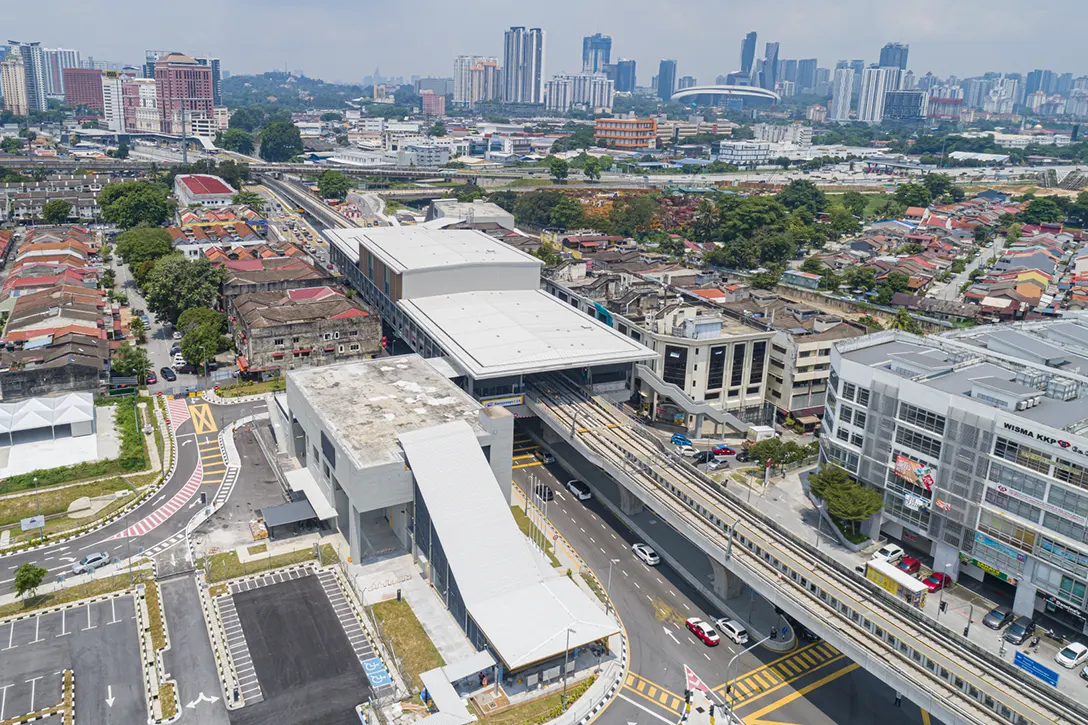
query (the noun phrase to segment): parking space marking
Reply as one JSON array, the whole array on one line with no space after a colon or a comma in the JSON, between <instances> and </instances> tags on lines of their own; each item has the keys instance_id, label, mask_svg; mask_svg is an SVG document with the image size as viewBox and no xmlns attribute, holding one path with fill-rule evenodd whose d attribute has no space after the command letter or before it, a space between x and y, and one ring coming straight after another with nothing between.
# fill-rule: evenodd
<instances>
[{"instance_id":1,"label":"parking space marking","mask_svg":"<svg viewBox=\"0 0 1088 725\"><path fill-rule=\"evenodd\" d=\"M34 705L34 703L36 692L36 682L42 678L42 676L39 676L26 681L25 682L31 685L30 708L27 712L36 712Z\"/></svg>"},{"instance_id":2,"label":"parking space marking","mask_svg":"<svg viewBox=\"0 0 1088 725\"><path fill-rule=\"evenodd\" d=\"M30 644L36 643L42 641L39 635L40 627L40 620L41 616L40 613L35 616L35 639L30 642Z\"/></svg>"},{"instance_id":3,"label":"parking space marking","mask_svg":"<svg viewBox=\"0 0 1088 725\"><path fill-rule=\"evenodd\" d=\"M6 695L8 689L14 686L14 683L6 685L0 686L0 721L4 721L4 715L6 704Z\"/></svg>"},{"instance_id":4,"label":"parking space marking","mask_svg":"<svg viewBox=\"0 0 1088 725\"><path fill-rule=\"evenodd\" d=\"M89 601L86 606L87 614L87 627L83 628L82 631L87 631L91 629L97 628L97 625L91 625L91 605Z\"/></svg>"},{"instance_id":5,"label":"parking space marking","mask_svg":"<svg viewBox=\"0 0 1088 725\"><path fill-rule=\"evenodd\" d=\"M66 629L66 610L61 610L62 618L62 632L56 635L57 637L64 636L70 634Z\"/></svg>"},{"instance_id":6,"label":"parking space marking","mask_svg":"<svg viewBox=\"0 0 1088 725\"><path fill-rule=\"evenodd\" d=\"M248 646L232 596L237 585L231 585L232 594L219 596L215 601L220 613L220 618L223 623L229 651L239 680L239 690L248 705L264 700L263 693L257 678Z\"/></svg>"},{"instance_id":7,"label":"parking space marking","mask_svg":"<svg viewBox=\"0 0 1088 725\"><path fill-rule=\"evenodd\" d=\"M8 647L1 651L6 651L12 649L17 648L17 645L13 645L13 641L15 621L10 624L9 643Z\"/></svg>"}]
</instances>

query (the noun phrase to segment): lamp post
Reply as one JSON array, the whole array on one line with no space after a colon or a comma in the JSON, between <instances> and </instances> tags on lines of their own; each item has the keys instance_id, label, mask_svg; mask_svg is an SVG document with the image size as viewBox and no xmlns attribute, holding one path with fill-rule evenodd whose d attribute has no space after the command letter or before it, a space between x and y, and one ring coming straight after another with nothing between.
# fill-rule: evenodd
<instances>
[{"instance_id":1,"label":"lamp post","mask_svg":"<svg viewBox=\"0 0 1088 725\"><path fill-rule=\"evenodd\" d=\"M818 551L822 534L822 518L825 504L822 503L816 506L818 514L817 529L816 544L816 548Z\"/></svg>"},{"instance_id":2,"label":"lamp post","mask_svg":"<svg viewBox=\"0 0 1088 725\"><path fill-rule=\"evenodd\" d=\"M729 696L729 713L732 717L733 713L735 676L729 677L735 662L740 656L752 650L761 645L772 638L769 634L768 636L742 651L733 656L727 665L727 679L729 683L727 687L727 693Z\"/></svg>"},{"instance_id":3,"label":"lamp post","mask_svg":"<svg viewBox=\"0 0 1088 725\"><path fill-rule=\"evenodd\" d=\"M942 585L940 590L939 599L938 611L936 619L939 620L940 615L944 608L944 592L947 585L947 580L941 582ZM950 578L950 574L946 573L952 568L950 563L945 563L946 576Z\"/></svg>"},{"instance_id":4,"label":"lamp post","mask_svg":"<svg viewBox=\"0 0 1088 725\"><path fill-rule=\"evenodd\" d=\"M566 630L566 648L564 653L563 680L563 688L561 700L561 708L565 710L565 704L567 689L567 664L569 656L569 638L570 634L573 630L569 626Z\"/></svg>"},{"instance_id":5,"label":"lamp post","mask_svg":"<svg viewBox=\"0 0 1088 725\"><path fill-rule=\"evenodd\" d=\"M33 482L35 493L35 497L37 509L37 516L40 520L41 514L40 499L38 489L38 478L34 476ZM44 538L44 521L43 525L39 527L39 542ZM28 541L29 539L29 531L28 533Z\"/></svg>"},{"instance_id":6,"label":"lamp post","mask_svg":"<svg viewBox=\"0 0 1088 725\"><path fill-rule=\"evenodd\" d=\"M609 613L611 608L610 591L610 585L613 565L621 560L617 559L609 559L609 568L606 589L606 613Z\"/></svg>"}]
</instances>

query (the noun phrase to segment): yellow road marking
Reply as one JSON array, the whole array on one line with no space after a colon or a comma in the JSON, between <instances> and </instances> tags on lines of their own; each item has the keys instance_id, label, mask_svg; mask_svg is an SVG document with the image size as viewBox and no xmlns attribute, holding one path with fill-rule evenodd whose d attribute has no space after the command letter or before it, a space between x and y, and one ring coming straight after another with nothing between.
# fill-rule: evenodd
<instances>
[{"instance_id":1,"label":"yellow road marking","mask_svg":"<svg viewBox=\"0 0 1088 725\"><path fill-rule=\"evenodd\" d=\"M519 469L528 467L539 466L543 464L539 461L534 461L532 462L526 463L512 466L513 469Z\"/></svg>"},{"instance_id":2,"label":"yellow road marking","mask_svg":"<svg viewBox=\"0 0 1088 725\"><path fill-rule=\"evenodd\" d=\"M198 435L208 433L216 432L218 429L213 416L210 406L206 403L190 404L190 412L194 430Z\"/></svg>"},{"instance_id":3,"label":"yellow road marking","mask_svg":"<svg viewBox=\"0 0 1088 725\"><path fill-rule=\"evenodd\" d=\"M645 689L648 681L642 680L638 683L637 690L642 693Z\"/></svg>"},{"instance_id":4,"label":"yellow road marking","mask_svg":"<svg viewBox=\"0 0 1088 725\"><path fill-rule=\"evenodd\" d=\"M930 715L926 710L921 710L921 713L923 725L930 725Z\"/></svg>"},{"instance_id":5,"label":"yellow road marking","mask_svg":"<svg viewBox=\"0 0 1088 725\"><path fill-rule=\"evenodd\" d=\"M839 655L838 657L827 660L801 674L783 681L769 688L750 695L747 699L743 698L736 699L734 705L739 706L742 704L748 705L755 700L770 694L784 687L806 675L829 666L845 658L845 655Z\"/></svg>"},{"instance_id":6,"label":"yellow road marking","mask_svg":"<svg viewBox=\"0 0 1088 725\"><path fill-rule=\"evenodd\" d=\"M670 696L668 692L662 691L657 699L663 704L668 703Z\"/></svg>"},{"instance_id":7,"label":"yellow road marking","mask_svg":"<svg viewBox=\"0 0 1088 725\"><path fill-rule=\"evenodd\" d=\"M626 680L626 686L631 686L635 681L636 677L633 673L629 673Z\"/></svg>"},{"instance_id":8,"label":"yellow road marking","mask_svg":"<svg viewBox=\"0 0 1088 725\"><path fill-rule=\"evenodd\" d=\"M822 643L814 642L792 651L783 655L777 659L770 662L759 667L737 676L737 680L745 679L754 673L764 671L778 664L787 660L791 660L797 656L813 649ZM729 683L726 682L712 689L717 692L724 692Z\"/></svg>"},{"instance_id":9,"label":"yellow road marking","mask_svg":"<svg viewBox=\"0 0 1088 725\"><path fill-rule=\"evenodd\" d=\"M747 725L770 725L770 721L760 720L762 716L775 711L813 691L859 668L859 664L851 663L850 665L828 675L813 683L791 693L783 697L771 704L743 718Z\"/></svg>"},{"instance_id":10,"label":"yellow road marking","mask_svg":"<svg viewBox=\"0 0 1088 725\"><path fill-rule=\"evenodd\" d=\"M535 455L531 454L516 455L512 457L512 460L515 461L531 459L535 458Z\"/></svg>"},{"instance_id":11,"label":"yellow road marking","mask_svg":"<svg viewBox=\"0 0 1088 725\"><path fill-rule=\"evenodd\" d=\"M752 676L752 678L764 687L772 687L775 681L769 678L765 679L766 673L757 673Z\"/></svg>"},{"instance_id":12,"label":"yellow road marking","mask_svg":"<svg viewBox=\"0 0 1088 725\"><path fill-rule=\"evenodd\" d=\"M656 699L649 696L644 692L640 691L636 688L625 686L623 689L628 691L649 702L668 711L676 713L680 712L680 707L682 704L677 697L673 696L674 700L681 705L674 705L671 707ZM645 681L640 680L640 684L645 685Z\"/></svg>"},{"instance_id":13,"label":"yellow road marking","mask_svg":"<svg viewBox=\"0 0 1088 725\"><path fill-rule=\"evenodd\" d=\"M659 690L656 687L651 685L648 689L647 693L647 697L653 699Z\"/></svg>"}]
</instances>

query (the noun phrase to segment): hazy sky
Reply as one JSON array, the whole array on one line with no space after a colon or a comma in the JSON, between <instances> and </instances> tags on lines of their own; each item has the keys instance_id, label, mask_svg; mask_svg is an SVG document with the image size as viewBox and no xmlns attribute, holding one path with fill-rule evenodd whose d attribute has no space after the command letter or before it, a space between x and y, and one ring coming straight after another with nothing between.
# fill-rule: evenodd
<instances>
[{"instance_id":1,"label":"hazy sky","mask_svg":"<svg viewBox=\"0 0 1088 725\"><path fill-rule=\"evenodd\" d=\"M1081 0L898 0L699 0L555 0L527 3L510 0L400 0L396 2L365 0L223 0L207 3L160 3L143 0L112 0L106 4L71 0L47 0L42 4L4 0L0 23L4 39L39 40L47 47L70 47L101 60L138 64L149 48L221 57L224 68L236 74L287 68L328 80L357 82L379 65L384 76L451 75L453 55L471 54L502 56L503 30L513 24L546 29L546 74L580 70L581 37L600 31L613 37L612 56L636 59L639 84L648 86L661 58L676 58L679 76L693 75L703 84L738 67L740 40L749 29L759 32L758 57L767 41L781 42L780 58L817 57L821 67L833 67L837 59L876 60L884 42L898 41L910 44L909 67L918 74L971 76L987 70L1026 72L1034 68L1088 74L1088 51L1062 29L1088 28L1088 2Z\"/></svg>"}]
</instances>

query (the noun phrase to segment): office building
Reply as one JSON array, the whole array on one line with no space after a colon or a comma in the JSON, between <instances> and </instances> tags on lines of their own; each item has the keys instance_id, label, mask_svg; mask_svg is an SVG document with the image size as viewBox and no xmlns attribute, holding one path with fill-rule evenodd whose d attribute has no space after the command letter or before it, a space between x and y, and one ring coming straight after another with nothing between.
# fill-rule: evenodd
<instances>
[{"instance_id":1,"label":"office building","mask_svg":"<svg viewBox=\"0 0 1088 725\"><path fill-rule=\"evenodd\" d=\"M503 101L507 103L538 104L543 103L545 56L545 32L539 28L528 29L516 25L505 32L504 75L504 86Z\"/></svg>"},{"instance_id":2,"label":"office building","mask_svg":"<svg viewBox=\"0 0 1088 725\"><path fill-rule=\"evenodd\" d=\"M22 65L26 90L26 106L28 113L44 112L48 110L45 81L45 69L42 50L40 42L23 42L8 40L12 52L17 51L22 59Z\"/></svg>"},{"instance_id":3,"label":"office building","mask_svg":"<svg viewBox=\"0 0 1088 725\"><path fill-rule=\"evenodd\" d=\"M828 120L842 122L849 121L850 115L854 70L849 67L841 67L835 69L834 77L832 85L832 98L828 116Z\"/></svg>"},{"instance_id":4,"label":"office building","mask_svg":"<svg viewBox=\"0 0 1088 725\"><path fill-rule=\"evenodd\" d=\"M816 86L817 78L817 59L814 58L810 59L802 59L797 62L797 72L796 83L799 93L811 93Z\"/></svg>"},{"instance_id":5,"label":"office building","mask_svg":"<svg viewBox=\"0 0 1088 725\"><path fill-rule=\"evenodd\" d=\"M812 143L813 127L797 122L786 124L769 124L765 123L753 124L751 128L756 140L779 144L791 144L801 146L810 146ZM821 105L815 108L823 108Z\"/></svg>"},{"instance_id":6,"label":"office building","mask_svg":"<svg viewBox=\"0 0 1088 725\"><path fill-rule=\"evenodd\" d=\"M222 106L222 75L220 59L207 57L194 57L194 60L200 65L209 67L211 69L212 99L214 106Z\"/></svg>"},{"instance_id":7,"label":"office building","mask_svg":"<svg viewBox=\"0 0 1088 725\"><path fill-rule=\"evenodd\" d=\"M1070 72L1064 73L1057 79L1054 92L1061 95L1066 96L1070 95L1074 85L1073 74Z\"/></svg>"},{"instance_id":8,"label":"office building","mask_svg":"<svg viewBox=\"0 0 1088 725\"><path fill-rule=\"evenodd\" d=\"M445 106L446 97L428 89L420 91L422 114L427 117L440 117L445 116L446 111Z\"/></svg>"},{"instance_id":9,"label":"office building","mask_svg":"<svg viewBox=\"0 0 1088 725\"><path fill-rule=\"evenodd\" d=\"M159 58L169 54L169 51L151 50L145 50L145 61L143 65L143 77L150 79L155 79L155 65Z\"/></svg>"},{"instance_id":10,"label":"office building","mask_svg":"<svg viewBox=\"0 0 1088 725\"><path fill-rule=\"evenodd\" d=\"M1008 596L1015 614L1057 620L1083 633L1088 618L1088 479L1085 395L1088 391L1087 360L1081 356L1088 339L1088 323L1075 312L1061 320L996 326L923 338L894 331L838 343L832 351L830 384L821 439L821 457L839 464L854 477L884 494L884 508L861 528L876 538L889 538L934 559L933 570L948 572L954 580L968 577Z\"/></svg>"},{"instance_id":11,"label":"office building","mask_svg":"<svg viewBox=\"0 0 1088 725\"><path fill-rule=\"evenodd\" d=\"M159 114L157 104L157 93L154 79L139 78L123 81L122 86L122 99L125 130L130 133L159 133Z\"/></svg>"},{"instance_id":12,"label":"office building","mask_svg":"<svg viewBox=\"0 0 1088 725\"><path fill-rule=\"evenodd\" d=\"M207 121L210 128L214 109L212 71L211 66L198 63L194 58L178 53L171 53L158 59L155 64L155 76L158 106L160 118L160 132L175 135L193 132L199 121Z\"/></svg>"},{"instance_id":13,"label":"office building","mask_svg":"<svg viewBox=\"0 0 1088 725\"><path fill-rule=\"evenodd\" d=\"M604 72L604 67L610 63L610 56L612 41L610 36L598 33L583 38L582 63L582 73L599 73Z\"/></svg>"},{"instance_id":14,"label":"office building","mask_svg":"<svg viewBox=\"0 0 1088 725\"><path fill-rule=\"evenodd\" d=\"M918 90L908 91L897 90L887 92L884 99L883 120L891 122L921 122L925 120L928 114L930 97L927 92Z\"/></svg>"},{"instance_id":15,"label":"office building","mask_svg":"<svg viewBox=\"0 0 1088 725\"><path fill-rule=\"evenodd\" d=\"M760 86L765 89L774 91L778 81L778 66L779 46L779 42L768 42L765 46L765 54L760 75Z\"/></svg>"},{"instance_id":16,"label":"office building","mask_svg":"<svg viewBox=\"0 0 1088 725\"><path fill-rule=\"evenodd\" d=\"M781 80L797 83L798 61L794 59L781 60L779 64L781 69L780 76Z\"/></svg>"},{"instance_id":17,"label":"office building","mask_svg":"<svg viewBox=\"0 0 1088 725\"><path fill-rule=\"evenodd\" d=\"M865 69L865 61L861 59L855 59L848 62L848 66L854 71L853 79L852 100L856 105L859 100L862 76Z\"/></svg>"},{"instance_id":18,"label":"office building","mask_svg":"<svg viewBox=\"0 0 1088 725\"><path fill-rule=\"evenodd\" d=\"M906 71L909 45L896 42L888 42L881 50L879 60L879 66L884 67L893 67L898 68L902 71Z\"/></svg>"},{"instance_id":19,"label":"office building","mask_svg":"<svg viewBox=\"0 0 1088 725\"><path fill-rule=\"evenodd\" d=\"M677 64L675 60L664 59L660 61L657 79L657 97L663 101L668 102L676 90L677 74L676 76Z\"/></svg>"},{"instance_id":20,"label":"office building","mask_svg":"<svg viewBox=\"0 0 1088 725\"><path fill-rule=\"evenodd\" d=\"M684 76L679 79L678 85L678 89L681 90L693 87L697 85L697 79L692 76Z\"/></svg>"},{"instance_id":21,"label":"office building","mask_svg":"<svg viewBox=\"0 0 1088 725\"><path fill-rule=\"evenodd\" d=\"M470 68L469 79L468 98L467 105L472 108L476 103L497 101L501 98L501 73L496 58L485 58L480 60Z\"/></svg>"},{"instance_id":22,"label":"office building","mask_svg":"<svg viewBox=\"0 0 1088 725\"><path fill-rule=\"evenodd\" d=\"M757 38L757 33L754 31L747 33L742 42L740 62L740 69L741 73L750 75L752 71L755 57Z\"/></svg>"},{"instance_id":23,"label":"office building","mask_svg":"<svg viewBox=\"0 0 1088 725\"><path fill-rule=\"evenodd\" d=\"M889 89L889 83L893 73L897 73L897 69L885 68L865 68L863 74L857 112L857 120L866 123L880 123L883 118L885 96Z\"/></svg>"},{"instance_id":24,"label":"office building","mask_svg":"<svg viewBox=\"0 0 1088 725\"><path fill-rule=\"evenodd\" d=\"M637 85L636 64L635 60L620 59L617 65L617 70L615 82L615 90L618 92L633 93Z\"/></svg>"},{"instance_id":25,"label":"office building","mask_svg":"<svg viewBox=\"0 0 1088 725\"><path fill-rule=\"evenodd\" d=\"M104 110L103 97L102 71L82 68L68 68L63 71L66 105L78 108L82 106L89 110L100 112Z\"/></svg>"},{"instance_id":26,"label":"office building","mask_svg":"<svg viewBox=\"0 0 1088 725\"><path fill-rule=\"evenodd\" d=\"M657 124L655 119L621 118L597 118L594 123L594 140L619 149L633 150L652 149L656 147L657 131Z\"/></svg>"},{"instance_id":27,"label":"office building","mask_svg":"<svg viewBox=\"0 0 1088 725\"><path fill-rule=\"evenodd\" d=\"M568 111L574 106L581 106L590 109L611 109L614 95L614 83L602 74L574 74L570 75L557 75L548 82L546 107L548 111L564 113Z\"/></svg>"},{"instance_id":28,"label":"office building","mask_svg":"<svg viewBox=\"0 0 1088 725\"><path fill-rule=\"evenodd\" d=\"M771 143L750 141L722 141L718 146L717 160L726 163L732 164L742 168L753 168L762 164L767 163L771 160Z\"/></svg>"},{"instance_id":29,"label":"office building","mask_svg":"<svg viewBox=\"0 0 1088 725\"><path fill-rule=\"evenodd\" d=\"M101 90L103 114L106 128L111 131L118 133L124 132L126 129L124 124L123 81L119 71L108 70L102 73L101 82Z\"/></svg>"},{"instance_id":30,"label":"office building","mask_svg":"<svg viewBox=\"0 0 1088 725\"><path fill-rule=\"evenodd\" d=\"M43 59L45 67L45 74L46 94L53 96L63 96L64 92L63 81L63 69L68 68L80 68L80 54L78 50L57 48L43 50Z\"/></svg>"},{"instance_id":31,"label":"office building","mask_svg":"<svg viewBox=\"0 0 1088 725\"><path fill-rule=\"evenodd\" d=\"M27 116L29 112L26 85L26 76L22 57L17 53L10 53L0 64L0 88L3 92L4 109L9 111L16 116Z\"/></svg>"},{"instance_id":32,"label":"office building","mask_svg":"<svg viewBox=\"0 0 1088 725\"><path fill-rule=\"evenodd\" d=\"M992 81L987 79L973 78L967 80L964 89L964 97L965 103L969 108L981 109L985 100L988 96L992 85Z\"/></svg>"}]
</instances>

